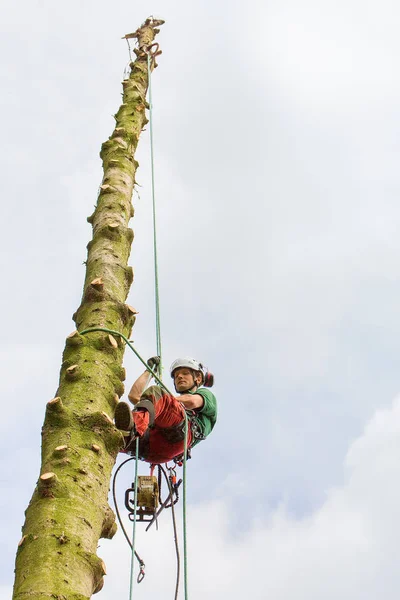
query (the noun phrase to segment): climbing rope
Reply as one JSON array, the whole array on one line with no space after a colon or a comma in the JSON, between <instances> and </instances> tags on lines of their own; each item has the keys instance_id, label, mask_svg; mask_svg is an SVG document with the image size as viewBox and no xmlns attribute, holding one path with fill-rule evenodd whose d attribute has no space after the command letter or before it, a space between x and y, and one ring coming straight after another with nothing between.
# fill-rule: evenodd
<instances>
[{"instance_id":1,"label":"climbing rope","mask_svg":"<svg viewBox=\"0 0 400 600\"><path fill-rule=\"evenodd\" d=\"M188 600L188 588L187 584L188 580L187 559L187 545L186 522L186 471L188 432L188 423L187 416L185 410L185 417L184 440L184 448L183 471L183 507L182 511L183 517L183 534L184 556L184 594L185 600Z\"/></svg>"},{"instance_id":2,"label":"climbing rope","mask_svg":"<svg viewBox=\"0 0 400 600\"><path fill-rule=\"evenodd\" d=\"M151 73L152 66L155 62L156 57L160 52L158 43L154 43L146 48L147 58L149 106L150 151L151 165L151 183L152 205L153 235L154 280L155 298L155 316L156 344L157 354L160 358L160 372L162 372L162 353L161 332L160 309L158 274L157 232L156 221L156 207L155 184L154 149L153 134L153 111ZM127 42L130 62L129 67L132 62L132 53L129 39L125 37ZM127 74L127 69L124 70L124 80Z\"/></svg>"},{"instance_id":3,"label":"climbing rope","mask_svg":"<svg viewBox=\"0 0 400 600\"><path fill-rule=\"evenodd\" d=\"M164 474L166 478L171 498L171 503L172 517L174 536L175 547L177 562L177 571L175 591L175 595L174 600L177 600L178 596L179 587L180 571L180 558L178 542L177 526L174 506L174 502L172 500L173 489L172 487L171 474L168 478L165 473L163 469Z\"/></svg>"},{"instance_id":4,"label":"climbing rope","mask_svg":"<svg viewBox=\"0 0 400 600\"><path fill-rule=\"evenodd\" d=\"M162 372L161 345L161 337L160 310L158 276L157 241L156 224L155 185L154 153L153 132L153 111L151 75L151 66L159 50L158 44L154 44L155 50L152 51L152 46L149 47L147 54L148 80L149 100L149 115L150 137L151 165L152 198L153 216L153 241L155 288L156 335L157 347L157 353L160 357L160 373ZM185 600L188 600L187 579L187 547L186 524L186 466L187 454L188 420L186 412L184 409L185 422L184 431L183 476L183 526L184 548L184 586ZM177 598L178 589L176 589L176 594L175 598Z\"/></svg>"},{"instance_id":5,"label":"climbing rope","mask_svg":"<svg viewBox=\"0 0 400 600\"><path fill-rule=\"evenodd\" d=\"M147 54L148 80L149 102L149 117L150 139L151 169L152 208L153 216L153 247L154 265L155 309L156 333L156 341L157 355L160 356L160 374L162 371L162 356L161 333L160 308L158 274L157 236L156 219L155 183L154 153L153 132L153 110L151 76L151 65L154 58L150 47Z\"/></svg>"}]
</instances>

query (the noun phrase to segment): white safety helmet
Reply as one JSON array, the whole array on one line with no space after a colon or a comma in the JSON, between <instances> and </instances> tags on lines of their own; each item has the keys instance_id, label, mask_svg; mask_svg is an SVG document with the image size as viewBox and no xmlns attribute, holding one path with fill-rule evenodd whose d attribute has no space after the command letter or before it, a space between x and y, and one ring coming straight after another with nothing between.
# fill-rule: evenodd
<instances>
[{"instance_id":1,"label":"white safety helmet","mask_svg":"<svg viewBox=\"0 0 400 600\"><path fill-rule=\"evenodd\" d=\"M177 358L172 364L170 368L170 375L174 380L174 371L178 368L188 368L194 371L201 373L202 378L201 385L205 385L207 387L212 387L214 382L214 378L213 374L208 371L208 368L198 361L192 358Z\"/></svg>"},{"instance_id":2,"label":"white safety helmet","mask_svg":"<svg viewBox=\"0 0 400 600\"><path fill-rule=\"evenodd\" d=\"M178 368L188 368L193 370L202 372L202 366L199 362L192 358L177 358L172 364L170 368L170 372L172 379L174 376L174 371Z\"/></svg>"}]
</instances>

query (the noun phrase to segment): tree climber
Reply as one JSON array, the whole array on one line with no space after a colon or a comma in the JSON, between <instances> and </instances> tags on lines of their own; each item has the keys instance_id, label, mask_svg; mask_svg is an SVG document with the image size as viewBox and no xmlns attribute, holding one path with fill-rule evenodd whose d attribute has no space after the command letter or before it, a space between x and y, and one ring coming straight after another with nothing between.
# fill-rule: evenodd
<instances>
[{"instance_id":1,"label":"tree climber","mask_svg":"<svg viewBox=\"0 0 400 600\"><path fill-rule=\"evenodd\" d=\"M115 413L115 425L125 434L125 452L135 453L135 440L139 436L139 455L143 460L153 463L164 463L184 454L184 441L185 411L188 418L188 434L187 445L189 449L207 437L214 427L217 416L217 403L214 394L206 388L213 385L213 375L199 362L191 358L179 358L171 364L170 371L178 397L168 394L161 386L153 385L145 389L149 379L149 370L144 371L131 387L128 397L134 406L133 411L127 402L118 402ZM154 370L160 363L159 357L154 357L148 360L149 367Z\"/></svg>"}]
</instances>

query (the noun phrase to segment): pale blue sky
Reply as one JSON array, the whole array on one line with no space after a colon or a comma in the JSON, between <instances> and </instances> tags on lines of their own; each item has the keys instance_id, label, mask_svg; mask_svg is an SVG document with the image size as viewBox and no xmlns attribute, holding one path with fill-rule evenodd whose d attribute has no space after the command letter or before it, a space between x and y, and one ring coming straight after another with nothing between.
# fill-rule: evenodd
<instances>
[{"instance_id":1,"label":"pale blue sky","mask_svg":"<svg viewBox=\"0 0 400 600\"><path fill-rule=\"evenodd\" d=\"M71 0L66 7L47 0L4 2L1 17L2 133L2 230L0 254L3 285L1 342L3 417L1 424L2 522L0 600L10 598L14 556L26 507L39 473L40 431L46 403L55 393L65 337L74 329L71 317L80 301L90 228L85 219L92 212L101 178L99 148L112 131L128 54L124 36L151 14L166 20L158 39L163 51L153 80L163 342L166 364L179 355L195 355L214 371L220 407L219 423L209 440L197 448L188 473L192 599L229 597L235 600L250 592L255 600L288 600L295 593L300 600L376 600L378 593L389 600L399 597L400 577L395 561L400 489L398 479L400 412L394 400L400 389L399 362L400 349L399 132L400 78L398 72L400 8L391 0L210 2L146 1L137 7L128 1ZM135 198L134 239L131 260L136 276L128 301L140 311L132 337L143 355L154 355L149 139L144 133L139 152L139 198ZM149 566L143 596L158 599L159 589L173 589L174 554L166 516L159 532L137 540ZM99 554L109 566L106 584L99 597L107 600L128 592L129 553L120 535L112 542L102 540ZM141 370L134 357L126 355L128 384ZM205 578L201 558L207 547L214 572Z\"/></svg>"}]
</instances>

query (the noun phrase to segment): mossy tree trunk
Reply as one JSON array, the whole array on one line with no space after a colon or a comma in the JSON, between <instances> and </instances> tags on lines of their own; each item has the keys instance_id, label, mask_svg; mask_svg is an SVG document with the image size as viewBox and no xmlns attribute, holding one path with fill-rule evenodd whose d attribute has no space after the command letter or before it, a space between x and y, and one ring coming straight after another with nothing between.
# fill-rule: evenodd
<instances>
[{"instance_id":1,"label":"mossy tree trunk","mask_svg":"<svg viewBox=\"0 0 400 600\"><path fill-rule=\"evenodd\" d=\"M103 332L82 335L78 332L88 328L99 327L116 330L129 337L135 320L135 310L125 303L134 276L127 264L134 232L127 226L134 212L131 202L137 165L134 156L140 134L147 121L145 113L148 82L147 52L151 52L155 62L153 40L161 21L149 19L134 33L127 36L137 38L138 46L129 78L123 82L123 103L115 116L116 126L109 140L101 148L104 175L95 212L87 219L93 225L93 237L88 246L86 273L82 302L74 316L77 330L67 337L56 397L48 402L42 433L42 459L40 476L28 507L16 558L16 572L13 599L63 599L86 600L102 588L105 565L96 553L99 537L111 538L116 530L114 515L107 500L112 468L123 441L112 420L116 404L123 392L125 375L122 365L124 346L122 339Z\"/></svg>"}]
</instances>

